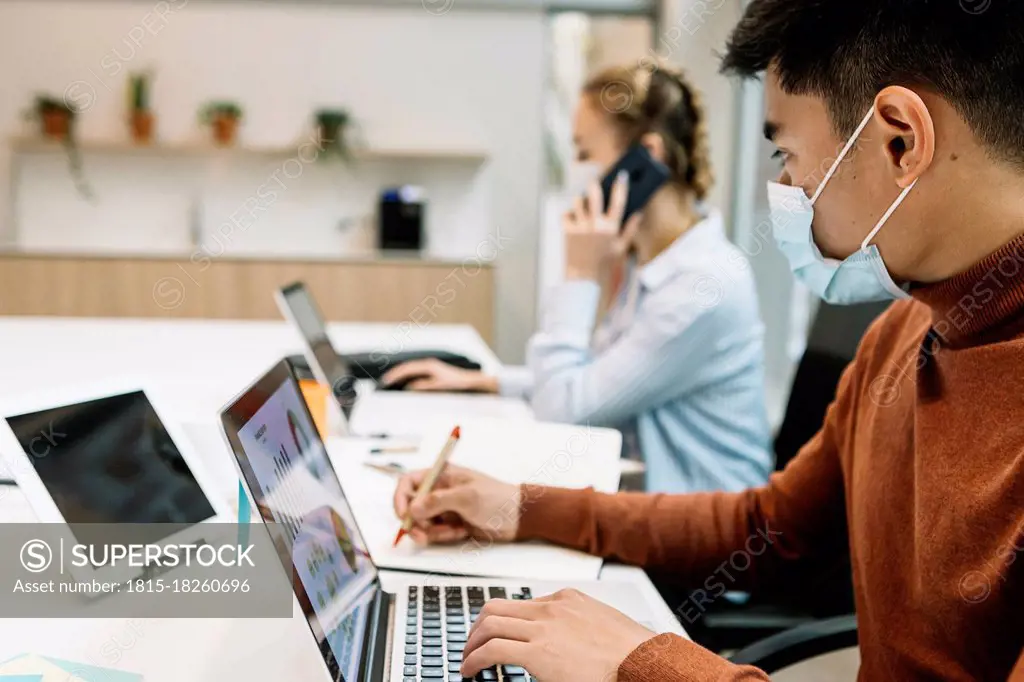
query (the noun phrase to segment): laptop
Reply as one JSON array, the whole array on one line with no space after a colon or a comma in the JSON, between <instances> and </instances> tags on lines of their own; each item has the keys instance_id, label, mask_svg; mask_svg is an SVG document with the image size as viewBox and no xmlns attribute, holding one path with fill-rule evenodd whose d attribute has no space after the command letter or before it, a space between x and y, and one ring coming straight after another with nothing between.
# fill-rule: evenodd
<instances>
[{"instance_id":1,"label":"laptop","mask_svg":"<svg viewBox=\"0 0 1024 682\"><path fill-rule=\"evenodd\" d=\"M320 310L303 283L299 282L284 286L276 292L275 298L282 313L300 333L305 345L305 354L309 369L318 382L330 387L344 419L343 427L347 429L356 400L355 377L348 363L338 355L330 341Z\"/></svg>"},{"instance_id":2,"label":"laptop","mask_svg":"<svg viewBox=\"0 0 1024 682\"><path fill-rule=\"evenodd\" d=\"M295 282L279 289L275 294L275 299L282 314L299 332L304 342L306 360L311 372L317 380L333 387L343 412L349 416L355 402L354 379L365 379L377 382L389 369L405 362L421 359L436 359L459 368L471 370L481 370L481 365L459 354L444 350L404 350L397 352L380 352L358 353L339 356L330 342L321 312L310 292L302 282ZM410 380L386 385L377 384L377 390L404 390Z\"/></svg>"},{"instance_id":3,"label":"laptop","mask_svg":"<svg viewBox=\"0 0 1024 682\"><path fill-rule=\"evenodd\" d=\"M221 411L222 425L243 481L278 548L285 574L291 577L292 587L324 664L322 682L463 682L459 671L467 636L483 605L492 598L529 599L573 587L613 606L651 628L656 621L643 595L633 585L596 582L568 584L416 574L389 574L388 581L394 592L383 589L380 575L344 493L345 485L359 486L359 481L340 481L304 403L291 365L283 359ZM509 664L485 671L477 679L511 682L531 682L527 671Z\"/></svg>"}]
</instances>

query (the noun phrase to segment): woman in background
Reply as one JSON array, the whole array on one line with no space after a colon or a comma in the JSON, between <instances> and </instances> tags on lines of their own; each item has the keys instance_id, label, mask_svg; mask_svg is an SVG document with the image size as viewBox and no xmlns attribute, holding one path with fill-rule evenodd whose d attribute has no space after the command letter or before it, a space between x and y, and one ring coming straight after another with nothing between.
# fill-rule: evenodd
<instances>
[{"instance_id":1,"label":"woman in background","mask_svg":"<svg viewBox=\"0 0 1024 682\"><path fill-rule=\"evenodd\" d=\"M720 213L704 204L712 182L703 114L696 91L676 72L639 67L610 69L587 81L576 113L574 132L579 161L603 176L635 144L641 144L671 171L671 179L620 232L613 216L592 214L586 206L604 206L596 181L586 202L580 197L564 219L566 281L549 292L540 329L529 342L527 368L510 368L496 376L460 369L432 360L410 362L393 369L383 379L385 384L413 378L408 388L425 391L479 391L527 397L539 420L618 427L624 434L624 456L644 460L646 490L677 493L704 490L741 490L764 483L771 468L769 429L764 406L763 334L752 273L742 253L728 242ZM629 191L621 181L616 192Z\"/></svg>"}]
</instances>

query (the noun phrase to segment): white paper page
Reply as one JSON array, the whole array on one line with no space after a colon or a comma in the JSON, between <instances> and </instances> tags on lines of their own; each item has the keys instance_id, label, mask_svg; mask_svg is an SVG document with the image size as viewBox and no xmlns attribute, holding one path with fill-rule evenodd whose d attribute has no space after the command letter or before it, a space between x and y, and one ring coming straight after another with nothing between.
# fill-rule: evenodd
<instances>
[{"instance_id":1,"label":"white paper page","mask_svg":"<svg viewBox=\"0 0 1024 682\"><path fill-rule=\"evenodd\" d=\"M473 540L456 546L419 548L406 538L396 549L391 545L400 524L394 514L392 502L397 479L364 466L364 461L396 461L411 469L431 466L451 427L446 425L423 438L418 455L358 455L346 441L330 441L328 449L355 517L375 563L382 568L496 577L571 581L597 579L603 560L575 551L539 543L495 544ZM519 421L474 419L461 422L462 436L450 462L470 467L510 483L530 483L577 488L592 486L603 493L618 490L621 434L614 430Z\"/></svg>"},{"instance_id":2,"label":"white paper page","mask_svg":"<svg viewBox=\"0 0 1024 682\"><path fill-rule=\"evenodd\" d=\"M493 544L482 541L471 541L457 546L419 548L406 538L396 549L391 545L400 524L393 511L392 503L396 478L365 468L361 464L346 463L339 472L348 500L377 567L398 570L412 570L433 573L566 581L597 579L602 563L601 559L567 549L540 544ZM357 482L345 486L345 480ZM366 473L353 470L362 467Z\"/></svg>"},{"instance_id":3,"label":"white paper page","mask_svg":"<svg viewBox=\"0 0 1024 682\"><path fill-rule=\"evenodd\" d=\"M517 398L487 395L432 394L396 391L374 391L360 396L351 416L350 427L353 434L365 436L383 434L418 438L422 435L435 432L439 423L450 422L479 417L509 419L533 420L532 412L525 402Z\"/></svg>"},{"instance_id":4,"label":"white paper page","mask_svg":"<svg viewBox=\"0 0 1024 682\"><path fill-rule=\"evenodd\" d=\"M474 418L448 424L435 424L433 431L426 433L420 443L421 466L430 467L455 425L461 426L461 438L449 461L454 464L475 469L506 482L580 488L591 486L602 492L616 492L619 483L622 436L617 430L611 429L540 422L521 423L514 420Z\"/></svg>"}]
</instances>

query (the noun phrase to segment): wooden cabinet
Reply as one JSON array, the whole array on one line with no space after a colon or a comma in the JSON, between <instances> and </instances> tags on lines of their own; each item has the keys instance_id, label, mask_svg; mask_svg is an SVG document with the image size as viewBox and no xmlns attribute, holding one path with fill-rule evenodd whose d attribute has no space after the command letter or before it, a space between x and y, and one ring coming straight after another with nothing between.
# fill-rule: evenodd
<instances>
[{"instance_id":1,"label":"wooden cabinet","mask_svg":"<svg viewBox=\"0 0 1024 682\"><path fill-rule=\"evenodd\" d=\"M424 326L436 323L467 323L473 325L488 344L494 341L494 275L491 264L474 259L451 261L396 257L354 258L343 260L277 260L28 254L14 252L0 255L0 315L31 315L152 318L281 319L273 298L274 289L298 279L305 282L316 297L327 321L390 322Z\"/></svg>"}]
</instances>

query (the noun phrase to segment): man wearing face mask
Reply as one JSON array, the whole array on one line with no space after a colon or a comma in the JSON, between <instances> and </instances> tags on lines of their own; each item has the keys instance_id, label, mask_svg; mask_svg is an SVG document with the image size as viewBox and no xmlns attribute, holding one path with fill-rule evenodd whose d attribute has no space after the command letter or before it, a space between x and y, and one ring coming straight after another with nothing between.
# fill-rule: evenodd
<instances>
[{"instance_id":1,"label":"man wearing face mask","mask_svg":"<svg viewBox=\"0 0 1024 682\"><path fill-rule=\"evenodd\" d=\"M724 68L747 78L765 72L768 134L778 148L784 169L769 189L774 234L797 276L824 299L838 304L900 298L869 330L840 384L822 429L767 486L742 492L677 495L610 495L530 486L512 487L465 470L450 469L445 485L412 509L421 542L479 532L500 540L546 540L673 574L697 597L678 609L701 609L721 595L712 588L801 590L813 566L850 556L855 590L862 680L1024 681L1024 197L1024 3L995 0L981 3L928 0L752 0L729 42ZM621 614L571 592L533 603L489 602L465 647L465 676L498 662L522 665L542 680L768 680L760 670L735 666L685 639L647 631ZM419 474L404 479L395 496L399 514L407 510ZM457 514L458 523L431 520L444 511Z\"/></svg>"}]
</instances>

